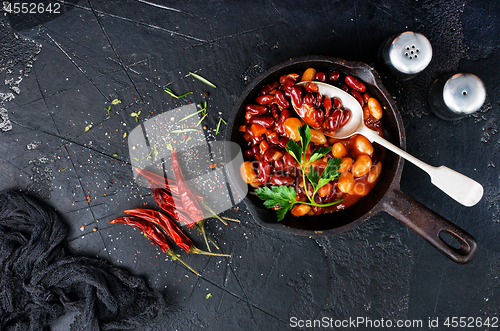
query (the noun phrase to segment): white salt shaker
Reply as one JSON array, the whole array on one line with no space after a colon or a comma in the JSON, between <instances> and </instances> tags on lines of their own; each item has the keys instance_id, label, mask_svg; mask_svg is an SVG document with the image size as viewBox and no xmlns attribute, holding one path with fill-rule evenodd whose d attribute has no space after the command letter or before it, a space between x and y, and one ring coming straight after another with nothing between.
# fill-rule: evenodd
<instances>
[{"instance_id":1,"label":"white salt shaker","mask_svg":"<svg viewBox=\"0 0 500 331\"><path fill-rule=\"evenodd\" d=\"M451 121L460 119L479 110L486 98L486 91L484 83L476 75L469 73L459 73L455 74L448 74L437 79L432 85L429 91L429 105L432 111L440 118Z\"/></svg>"},{"instance_id":2,"label":"white salt shaker","mask_svg":"<svg viewBox=\"0 0 500 331\"><path fill-rule=\"evenodd\" d=\"M379 57L382 63L395 75L402 78L411 78L416 74L425 69L429 64L432 58L432 47L429 41L424 35L410 31L408 31L389 38L380 46Z\"/></svg>"}]
</instances>

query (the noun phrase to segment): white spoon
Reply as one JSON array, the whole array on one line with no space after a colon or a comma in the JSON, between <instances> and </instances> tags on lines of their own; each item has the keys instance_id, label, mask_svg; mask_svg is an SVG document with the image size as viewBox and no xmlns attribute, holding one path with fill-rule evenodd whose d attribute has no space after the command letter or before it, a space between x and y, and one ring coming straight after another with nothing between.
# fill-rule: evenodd
<instances>
[{"instance_id":1,"label":"white spoon","mask_svg":"<svg viewBox=\"0 0 500 331\"><path fill-rule=\"evenodd\" d=\"M366 137L370 142L374 142L388 149L402 157L428 173L431 178L431 182L440 189L454 199L463 205L469 207L473 206L481 200L484 191L482 185L468 177L447 167L443 166L437 167L431 166L423 162L379 136L376 132L365 126L363 119L363 111L358 101L352 96L341 89L325 83L319 82L314 82L319 88L319 94L327 96L331 98L336 97L342 101L344 108L350 109L351 113L350 120L333 134L324 132L327 135L333 138L344 139L356 134L360 134ZM301 82L297 85L305 85L310 82ZM293 105L294 109L300 114L295 105Z\"/></svg>"}]
</instances>

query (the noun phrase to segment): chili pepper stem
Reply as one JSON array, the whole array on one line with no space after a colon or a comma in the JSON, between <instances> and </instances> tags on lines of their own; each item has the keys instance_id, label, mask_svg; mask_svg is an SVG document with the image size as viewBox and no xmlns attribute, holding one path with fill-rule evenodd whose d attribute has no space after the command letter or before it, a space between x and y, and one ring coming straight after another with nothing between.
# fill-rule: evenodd
<instances>
[{"instance_id":1,"label":"chili pepper stem","mask_svg":"<svg viewBox=\"0 0 500 331\"><path fill-rule=\"evenodd\" d=\"M200 232L203 236L208 250L210 253L211 251L207 238L207 235L205 231L205 220L202 220L194 225L194 229L195 229Z\"/></svg>"},{"instance_id":2,"label":"chili pepper stem","mask_svg":"<svg viewBox=\"0 0 500 331\"><path fill-rule=\"evenodd\" d=\"M218 246L211 237L208 236L208 239L213 246L214 244L214 246L218 251L220 248Z\"/></svg>"},{"instance_id":3,"label":"chili pepper stem","mask_svg":"<svg viewBox=\"0 0 500 331\"><path fill-rule=\"evenodd\" d=\"M226 220L235 222L239 223L242 222L238 219L235 219L226 217L223 216L222 218Z\"/></svg>"},{"instance_id":4,"label":"chili pepper stem","mask_svg":"<svg viewBox=\"0 0 500 331\"><path fill-rule=\"evenodd\" d=\"M208 252L204 251L199 249L193 245L191 247L190 245L189 252L191 254L198 254L203 255L220 256L229 257L232 255L228 254L224 254Z\"/></svg>"},{"instance_id":5,"label":"chili pepper stem","mask_svg":"<svg viewBox=\"0 0 500 331\"><path fill-rule=\"evenodd\" d=\"M179 255L175 254L172 249L168 249L166 253L170 256L173 261L178 261L181 263L191 271L198 276L200 276L201 275L197 272L190 266L179 257Z\"/></svg>"},{"instance_id":6,"label":"chili pepper stem","mask_svg":"<svg viewBox=\"0 0 500 331\"><path fill-rule=\"evenodd\" d=\"M199 203L208 211L213 214L212 215L211 217L214 217L220 220L224 225L228 225L229 224L225 221L218 215L207 205L203 202Z\"/></svg>"}]
</instances>

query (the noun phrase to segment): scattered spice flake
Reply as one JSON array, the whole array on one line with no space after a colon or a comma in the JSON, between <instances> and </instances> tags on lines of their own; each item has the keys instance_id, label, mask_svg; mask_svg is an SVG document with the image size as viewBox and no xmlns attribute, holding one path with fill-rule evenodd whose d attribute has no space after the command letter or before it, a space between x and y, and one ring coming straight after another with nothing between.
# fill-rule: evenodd
<instances>
[{"instance_id":1,"label":"scattered spice flake","mask_svg":"<svg viewBox=\"0 0 500 331\"><path fill-rule=\"evenodd\" d=\"M68 169L70 167L64 167L66 168L62 168L61 171L64 171Z\"/></svg>"},{"instance_id":2,"label":"scattered spice flake","mask_svg":"<svg viewBox=\"0 0 500 331\"><path fill-rule=\"evenodd\" d=\"M214 88L216 88L216 85L215 85L211 82L205 78L195 73L191 72L188 73L197 79L210 86Z\"/></svg>"},{"instance_id":3,"label":"scattered spice flake","mask_svg":"<svg viewBox=\"0 0 500 331\"><path fill-rule=\"evenodd\" d=\"M97 228L93 228L92 231L95 232L97 231Z\"/></svg>"},{"instance_id":4,"label":"scattered spice flake","mask_svg":"<svg viewBox=\"0 0 500 331\"><path fill-rule=\"evenodd\" d=\"M80 231L84 231L85 227L83 224L80 228Z\"/></svg>"},{"instance_id":5,"label":"scattered spice flake","mask_svg":"<svg viewBox=\"0 0 500 331\"><path fill-rule=\"evenodd\" d=\"M208 167L212 169L213 169L218 165L215 163L213 163L208 166Z\"/></svg>"},{"instance_id":6,"label":"scattered spice flake","mask_svg":"<svg viewBox=\"0 0 500 331\"><path fill-rule=\"evenodd\" d=\"M91 200L90 196L86 196L87 203L90 203L91 201Z\"/></svg>"},{"instance_id":7,"label":"scattered spice flake","mask_svg":"<svg viewBox=\"0 0 500 331\"><path fill-rule=\"evenodd\" d=\"M180 96L177 96L172 90L167 87L165 87L164 91L171 96L177 99L183 98L184 97L188 95L193 93L194 92L189 92L184 94Z\"/></svg>"}]
</instances>

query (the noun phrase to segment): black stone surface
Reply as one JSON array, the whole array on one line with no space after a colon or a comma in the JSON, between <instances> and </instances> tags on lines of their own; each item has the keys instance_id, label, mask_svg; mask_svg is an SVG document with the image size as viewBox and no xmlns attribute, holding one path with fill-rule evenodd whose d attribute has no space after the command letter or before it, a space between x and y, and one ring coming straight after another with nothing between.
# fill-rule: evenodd
<instances>
[{"instance_id":1,"label":"black stone surface","mask_svg":"<svg viewBox=\"0 0 500 331\"><path fill-rule=\"evenodd\" d=\"M63 214L70 228L69 243L74 253L98 256L146 278L151 286L163 290L171 305L169 312L141 330L291 330L290 318L308 320L326 318L337 320L362 317L378 320L423 320L423 327L407 329L428 329L428 320L439 318L439 328L444 330L446 317L492 318L500 314L500 244L500 138L499 131L500 91L498 83L500 64L500 1L409 0L399 1L190 1L126 0L122 1L84 0L63 2L61 15L5 15L0 20L1 47L0 72L2 108L6 110L0 137L0 189L15 188L38 194ZM407 138L407 151L431 165L445 165L477 180L485 187L485 197L474 207L464 208L433 186L424 172L406 163L401 184L403 191L475 236L480 251L469 265L455 265L395 219L386 214L377 215L350 232L327 238L306 238L264 230L255 223L242 204L223 214L242 221L225 226L209 220L208 230L224 252L232 254L231 258L196 256L184 257L202 276L196 277L179 264L171 261L136 230L122 225L109 225L109 221L123 215L123 209L156 205L148 190L135 185L129 159L127 139L122 137L138 125L130 114L141 110L140 122L186 103L204 101L203 92L210 92L206 132L214 139L223 140L223 133L214 134L220 116L227 118L237 97L255 75L288 58L304 55L326 55L366 62L376 68L403 115ZM431 113L426 100L430 84L441 75L454 72L473 72L485 82L488 98L478 113L456 122L442 121ZM388 36L409 30L423 33L433 45L433 60L426 70L407 82L389 75L377 61L377 48ZM177 101L162 91L166 85L178 93L191 90L194 94ZM76 330L71 315L52 327L56 330ZM187 75L194 70L219 86L213 89ZM115 97L123 101L108 114L104 109ZM202 248L202 238L191 233ZM497 329L489 325L474 329Z\"/></svg>"}]
</instances>

